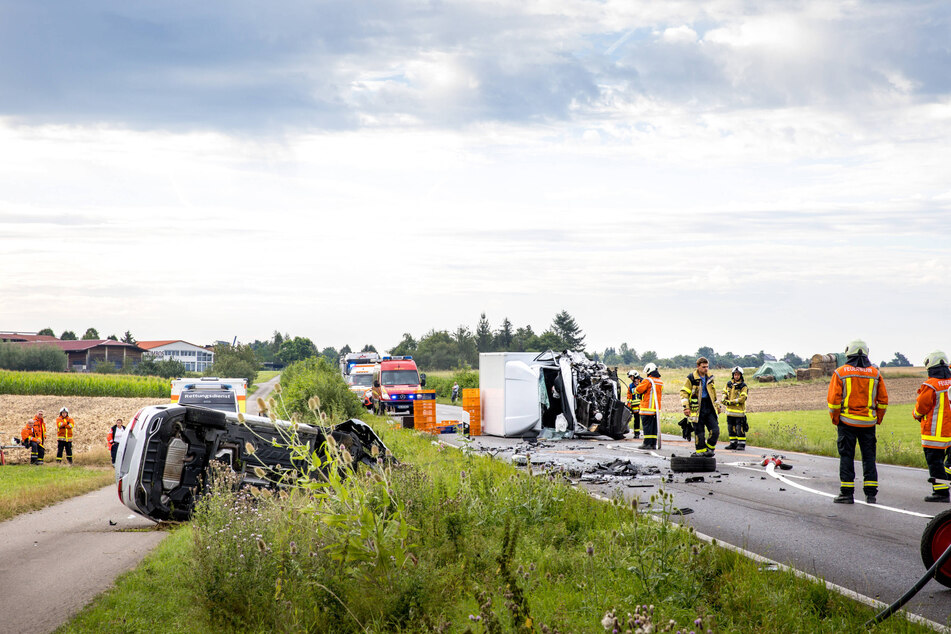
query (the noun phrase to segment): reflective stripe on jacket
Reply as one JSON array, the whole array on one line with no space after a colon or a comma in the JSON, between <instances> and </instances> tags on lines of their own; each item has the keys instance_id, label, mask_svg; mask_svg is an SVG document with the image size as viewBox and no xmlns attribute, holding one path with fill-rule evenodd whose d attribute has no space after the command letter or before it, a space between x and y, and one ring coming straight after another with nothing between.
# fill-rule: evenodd
<instances>
[{"instance_id":1,"label":"reflective stripe on jacket","mask_svg":"<svg viewBox=\"0 0 951 634\"><path fill-rule=\"evenodd\" d=\"M56 419L57 431L57 438L60 440L71 441L73 436L74 421L70 416L63 417L61 416Z\"/></svg>"},{"instance_id":2,"label":"reflective stripe on jacket","mask_svg":"<svg viewBox=\"0 0 951 634\"><path fill-rule=\"evenodd\" d=\"M851 426L862 427L872 427L876 425L879 415L883 416L888 402L887 390L879 369L873 366L862 368L847 364L835 370L831 379L827 399L830 413L839 412L839 421Z\"/></svg>"},{"instance_id":3,"label":"reflective stripe on jacket","mask_svg":"<svg viewBox=\"0 0 951 634\"><path fill-rule=\"evenodd\" d=\"M46 426L43 417L35 416L31 425L31 435L30 439L41 444L45 441Z\"/></svg>"},{"instance_id":4,"label":"reflective stripe on jacket","mask_svg":"<svg viewBox=\"0 0 951 634\"><path fill-rule=\"evenodd\" d=\"M727 415L735 417L745 416L746 410L746 403L748 396L748 386L742 381L736 384L732 381L728 381L723 396L723 402L725 406Z\"/></svg>"},{"instance_id":5,"label":"reflective stripe on jacket","mask_svg":"<svg viewBox=\"0 0 951 634\"><path fill-rule=\"evenodd\" d=\"M634 412L638 411L644 395L636 392L636 387L633 382L628 385L628 392L626 402L628 407Z\"/></svg>"},{"instance_id":6,"label":"reflective stripe on jacket","mask_svg":"<svg viewBox=\"0 0 951 634\"><path fill-rule=\"evenodd\" d=\"M918 394L913 414L915 418L920 420L922 445L927 448L944 449L951 447L951 402L949 392L951 385L951 379L928 378L918 389Z\"/></svg>"},{"instance_id":7,"label":"reflective stripe on jacket","mask_svg":"<svg viewBox=\"0 0 951 634\"><path fill-rule=\"evenodd\" d=\"M700 401L702 390L702 382L700 378L695 376L695 373L691 373L687 377L683 386L680 390L681 401L683 409L689 407L692 416L698 415L700 407ZM714 383L714 377L708 373L706 386L709 397L713 404L717 403L716 389Z\"/></svg>"},{"instance_id":8,"label":"reflective stripe on jacket","mask_svg":"<svg viewBox=\"0 0 951 634\"><path fill-rule=\"evenodd\" d=\"M663 382L660 378L646 377L635 389L636 393L642 395L642 399L640 403L640 415L646 415L657 414L660 410L663 388Z\"/></svg>"}]
</instances>

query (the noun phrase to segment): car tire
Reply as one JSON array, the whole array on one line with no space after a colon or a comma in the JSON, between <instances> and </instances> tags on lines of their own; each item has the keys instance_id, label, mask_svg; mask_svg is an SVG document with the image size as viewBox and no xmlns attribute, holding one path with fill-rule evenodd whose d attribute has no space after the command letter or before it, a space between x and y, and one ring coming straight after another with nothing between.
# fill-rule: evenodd
<instances>
[{"instance_id":1,"label":"car tire","mask_svg":"<svg viewBox=\"0 0 951 634\"><path fill-rule=\"evenodd\" d=\"M935 516L927 525L921 537L920 551L923 563L928 570L951 543L951 510L945 510ZM936 581L947 587L951 587L951 561L944 564L935 574Z\"/></svg>"},{"instance_id":2,"label":"car tire","mask_svg":"<svg viewBox=\"0 0 951 634\"><path fill-rule=\"evenodd\" d=\"M191 423L219 429L225 429L226 425L226 418L224 412L200 408L188 408L186 412L185 421Z\"/></svg>"},{"instance_id":3,"label":"car tire","mask_svg":"<svg viewBox=\"0 0 951 634\"><path fill-rule=\"evenodd\" d=\"M697 472L714 472L716 469L716 458L707 456L672 456L670 462L671 470L676 473Z\"/></svg>"}]
</instances>

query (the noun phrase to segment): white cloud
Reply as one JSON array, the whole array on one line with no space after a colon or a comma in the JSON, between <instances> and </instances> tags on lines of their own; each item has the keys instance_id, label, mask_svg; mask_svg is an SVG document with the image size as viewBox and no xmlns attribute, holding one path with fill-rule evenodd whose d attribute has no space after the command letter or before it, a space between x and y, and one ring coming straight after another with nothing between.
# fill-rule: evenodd
<instances>
[{"instance_id":1,"label":"white cloud","mask_svg":"<svg viewBox=\"0 0 951 634\"><path fill-rule=\"evenodd\" d=\"M692 43L697 42L697 34L691 27L682 24L681 26L668 28L663 31L662 38L665 42L677 44Z\"/></svg>"}]
</instances>

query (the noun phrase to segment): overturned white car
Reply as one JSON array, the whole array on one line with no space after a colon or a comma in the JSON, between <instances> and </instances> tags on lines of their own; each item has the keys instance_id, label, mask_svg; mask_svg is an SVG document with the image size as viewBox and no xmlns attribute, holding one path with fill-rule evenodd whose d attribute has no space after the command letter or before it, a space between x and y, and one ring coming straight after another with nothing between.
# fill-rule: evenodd
<instances>
[{"instance_id":1,"label":"overturned white car","mask_svg":"<svg viewBox=\"0 0 951 634\"><path fill-rule=\"evenodd\" d=\"M308 467L295 460L286 444L293 423L256 416L245 416L243 423L238 421L238 414L191 406L160 405L143 408L133 418L119 448L115 464L117 488L120 500L132 510L156 521L189 519L196 500L208 487L208 468L212 461L223 463L242 478L242 484L266 487L280 486L283 475L293 477ZM392 456L371 427L356 419L351 419L335 426L329 433L338 444L347 449L354 463L373 465ZM321 449L326 441L326 431L316 426L301 424L294 426L296 442L307 445L310 451ZM265 468L265 478L255 474L255 467Z\"/></svg>"},{"instance_id":2,"label":"overturned white car","mask_svg":"<svg viewBox=\"0 0 951 634\"><path fill-rule=\"evenodd\" d=\"M569 438L578 435L603 435L620 440L627 432L631 413L621 399L621 385L616 370L588 359L583 353L567 351L560 353L550 351L542 353L506 352L480 354L480 392L482 400L483 433L496 436L525 437Z\"/></svg>"}]
</instances>

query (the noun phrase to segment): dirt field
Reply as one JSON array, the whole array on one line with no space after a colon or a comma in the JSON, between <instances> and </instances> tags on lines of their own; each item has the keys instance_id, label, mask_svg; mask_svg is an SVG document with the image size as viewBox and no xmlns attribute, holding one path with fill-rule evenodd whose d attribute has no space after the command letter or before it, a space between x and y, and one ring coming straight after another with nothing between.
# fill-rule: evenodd
<instances>
[{"instance_id":1,"label":"dirt field","mask_svg":"<svg viewBox=\"0 0 951 634\"><path fill-rule=\"evenodd\" d=\"M749 383L748 411L756 412L827 409L828 380L807 383L773 384L761 385L754 381ZM924 379L915 377L902 377L890 378L886 376L885 381L889 396L889 403L914 403L917 391ZM662 400L662 411L674 413L681 411L679 392L685 378L677 377L668 374L663 376L665 384ZM723 389L724 385L718 381L718 389Z\"/></svg>"},{"instance_id":2,"label":"dirt field","mask_svg":"<svg viewBox=\"0 0 951 634\"><path fill-rule=\"evenodd\" d=\"M145 398L83 397L0 395L0 443L10 446L12 437L19 437L20 430L40 409L44 410L47 429L46 461L53 462L57 448L55 419L60 408L66 406L75 422L73 447L74 456L94 449L99 450L106 447L106 437L116 418L121 417L128 423L137 410L148 405L166 403L160 399ZM27 452L21 450L7 451L8 461L20 462Z\"/></svg>"}]
</instances>

